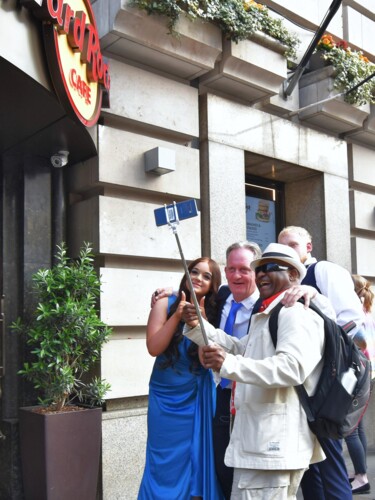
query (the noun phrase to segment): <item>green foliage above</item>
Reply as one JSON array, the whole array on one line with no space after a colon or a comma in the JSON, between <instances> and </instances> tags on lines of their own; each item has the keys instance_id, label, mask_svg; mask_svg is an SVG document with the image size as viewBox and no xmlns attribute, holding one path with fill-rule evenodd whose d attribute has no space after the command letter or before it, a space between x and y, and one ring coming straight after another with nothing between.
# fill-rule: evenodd
<instances>
[{"instance_id":1,"label":"green foliage above","mask_svg":"<svg viewBox=\"0 0 375 500\"><path fill-rule=\"evenodd\" d=\"M317 52L321 54L321 57L334 67L336 76L334 82L335 89L342 93L347 91L371 75L375 72L375 64L371 63L360 51L352 51L345 41L336 42L332 36L326 34L321 39L317 47ZM375 78L373 78L345 96L345 101L351 104L358 105L369 103L375 104Z\"/></svg>"},{"instance_id":2,"label":"green foliage above","mask_svg":"<svg viewBox=\"0 0 375 500\"><path fill-rule=\"evenodd\" d=\"M290 33L283 25L282 20L270 16L269 11L266 7L251 0L163 0L159 1L145 0L132 0L131 4L150 14L159 14L167 16L170 20L168 25L170 32L174 33L176 23L181 15L186 15L190 20L199 19L211 22L218 26L226 38L236 42L247 39L257 32L262 32L280 42L287 47L284 56L293 60L296 56L296 49L300 42L295 34Z\"/></svg>"},{"instance_id":3,"label":"green foliage above","mask_svg":"<svg viewBox=\"0 0 375 500\"><path fill-rule=\"evenodd\" d=\"M25 363L20 373L33 383L34 387L43 393L43 397L38 399L41 404L50 405L52 409L60 410L75 397L92 405L103 403L105 393L111 388L105 381L97 378L86 384L82 380L82 376L87 373L100 356L101 346L108 340L111 330L100 320L96 307L97 300L100 294L100 280L93 266L93 256L88 242L84 245L77 260L70 260L67 256L67 250L64 243L59 248L56 256L57 262L51 269L41 269L32 276L39 303L29 321L17 320L12 326L12 330L26 335L33 359L30 363Z\"/></svg>"}]
</instances>

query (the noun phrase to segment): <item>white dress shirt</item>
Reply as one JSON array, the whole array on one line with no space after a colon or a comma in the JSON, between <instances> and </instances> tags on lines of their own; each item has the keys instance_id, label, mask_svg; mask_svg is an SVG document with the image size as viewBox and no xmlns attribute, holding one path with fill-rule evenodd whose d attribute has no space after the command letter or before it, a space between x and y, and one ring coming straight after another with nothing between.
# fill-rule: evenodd
<instances>
[{"instance_id":1,"label":"white dress shirt","mask_svg":"<svg viewBox=\"0 0 375 500\"><path fill-rule=\"evenodd\" d=\"M351 321L355 322L357 326L349 332L349 336L354 336L363 324L365 319L361 302L355 291L353 282L350 273L344 268L332 262L326 261L319 261L314 269L316 282L322 294L327 297L330 301L336 314L338 324L342 326ZM318 261L314 258L310 257L303 263L307 266Z\"/></svg>"},{"instance_id":2,"label":"white dress shirt","mask_svg":"<svg viewBox=\"0 0 375 500\"><path fill-rule=\"evenodd\" d=\"M244 336L248 333L249 326L249 322L253 308L255 303L259 297L259 292L257 288L254 293L242 301L241 300L242 306L238 311L236 315L235 323L233 329L233 335L238 338L242 338ZM230 311L233 298L233 294L230 294L227 299L225 303L222 311L220 325L220 329L224 330L225 324Z\"/></svg>"}]
</instances>

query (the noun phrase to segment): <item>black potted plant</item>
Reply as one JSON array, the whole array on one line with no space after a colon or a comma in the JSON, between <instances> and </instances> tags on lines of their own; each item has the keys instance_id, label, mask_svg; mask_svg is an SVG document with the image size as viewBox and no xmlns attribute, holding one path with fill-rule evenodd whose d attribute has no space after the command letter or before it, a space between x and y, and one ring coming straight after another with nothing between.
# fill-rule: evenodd
<instances>
[{"instance_id":1,"label":"black potted plant","mask_svg":"<svg viewBox=\"0 0 375 500\"><path fill-rule=\"evenodd\" d=\"M100 278L95 271L90 245L84 244L77 259L70 259L67 255L67 249L64 243L58 249L55 263L51 269L41 269L32 275L38 303L30 319L18 319L12 326L13 330L25 335L27 344L30 348L30 361L25 362L20 373L29 380L40 394L39 405L20 409L20 437L25 499L70 499L91 500L96 498L96 494L100 455L102 405L105 393L110 389L109 384L97 377L89 377L93 367L100 357L101 347L108 339L112 330L101 321L96 307L100 291Z\"/></svg>"}]
</instances>

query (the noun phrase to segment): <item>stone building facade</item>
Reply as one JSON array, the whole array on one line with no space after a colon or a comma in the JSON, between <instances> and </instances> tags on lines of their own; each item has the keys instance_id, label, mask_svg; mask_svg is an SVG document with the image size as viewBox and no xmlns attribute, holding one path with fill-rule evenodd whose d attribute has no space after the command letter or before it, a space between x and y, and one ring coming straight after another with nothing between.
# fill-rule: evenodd
<instances>
[{"instance_id":1,"label":"stone building facade","mask_svg":"<svg viewBox=\"0 0 375 500\"><path fill-rule=\"evenodd\" d=\"M102 352L101 375L113 385L103 413L102 480L100 496L105 499L135 499L144 464L148 383L153 361L146 351L145 330L152 291L159 286L176 286L183 271L176 242L168 226L156 227L153 210L165 204L190 199L198 200L199 216L182 222L178 230L187 261L207 254L224 266L226 247L234 241L250 238L260 229L252 225L248 212L256 199L267 199L273 207L274 221L269 238L285 225L303 225L314 235L314 256L336 262L351 271L375 280L375 221L374 214L375 192L375 107L369 105L359 109L336 99L319 105L331 88L307 70L289 99L282 96L282 89L289 72L279 46L261 38L234 43L223 39L220 30L213 25L181 19L176 27L179 37L168 35L165 18L145 15L126 0L97 0L92 2L100 36L101 48L110 65L111 84L109 108L103 108L97 125L88 129L71 121L56 101L44 57L37 21L15 1L0 2L0 65L8 78L1 82L1 104L8 116L1 115L0 135L3 200L2 210L4 311L6 319L2 345L7 377L2 377L2 403L0 454L17 464L17 405L28 398L16 376L23 349L11 339L6 327L28 305L31 272L51 262L53 243L64 236L73 256L83 241L92 241L103 283L100 306L102 319L113 327L113 336ZM375 26L375 7L367 1L344 0L327 30L375 60L372 36ZM301 36L300 58L331 4L330 0L312 0L307 3L292 0L269 2L285 16L285 24ZM157 148L155 168L161 167L163 153L172 153L173 171L160 175L145 170L145 153ZM70 151L70 162L59 175L49 166L49 157L60 143ZM64 186L60 223L53 216L59 182ZM368 425L369 445L375 447L374 430ZM373 402L366 417L370 422L375 411Z\"/></svg>"}]
</instances>

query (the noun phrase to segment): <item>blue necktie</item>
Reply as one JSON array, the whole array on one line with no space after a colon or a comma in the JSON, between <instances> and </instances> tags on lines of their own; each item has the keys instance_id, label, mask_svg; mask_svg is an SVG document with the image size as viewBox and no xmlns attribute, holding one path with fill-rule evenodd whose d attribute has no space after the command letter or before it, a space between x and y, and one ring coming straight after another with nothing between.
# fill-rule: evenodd
<instances>
[{"instance_id":1,"label":"blue necktie","mask_svg":"<svg viewBox=\"0 0 375 500\"><path fill-rule=\"evenodd\" d=\"M224 330L228 335L233 335L233 329L235 322L236 317L238 310L242 307L242 303L236 303L233 299L232 301L231 308L228 315L225 325ZM220 383L220 384L223 389L227 387L231 381L228 379L223 378Z\"/></svg>"}]
</instances>

